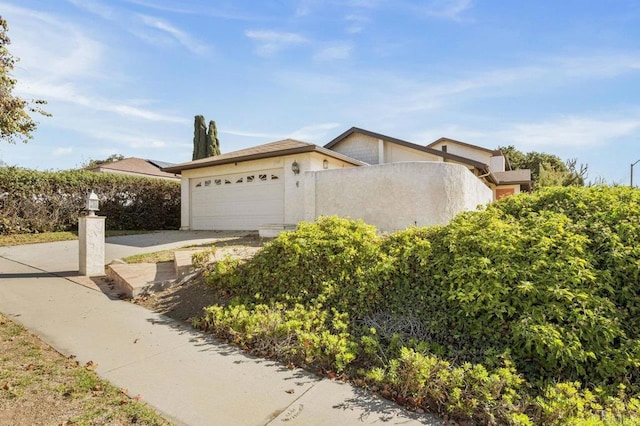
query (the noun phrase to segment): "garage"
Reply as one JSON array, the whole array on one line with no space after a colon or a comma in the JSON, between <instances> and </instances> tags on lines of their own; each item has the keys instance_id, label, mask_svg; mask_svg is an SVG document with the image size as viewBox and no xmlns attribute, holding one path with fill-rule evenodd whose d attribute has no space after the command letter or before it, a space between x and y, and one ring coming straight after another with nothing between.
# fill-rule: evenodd
<instances>
[{"instance_id":1,"label":"garage","mask_svg":"<svg viewBox=\"0 0 640 426\"><path fill-rule=\"evenodd\" d=\"M194 179L190 179L191 221L191 227L195 230L254 230L265 224L272 223L284 223L284 187L283 168L241 173L218 175Z\"/></svg>"}]
</instances>

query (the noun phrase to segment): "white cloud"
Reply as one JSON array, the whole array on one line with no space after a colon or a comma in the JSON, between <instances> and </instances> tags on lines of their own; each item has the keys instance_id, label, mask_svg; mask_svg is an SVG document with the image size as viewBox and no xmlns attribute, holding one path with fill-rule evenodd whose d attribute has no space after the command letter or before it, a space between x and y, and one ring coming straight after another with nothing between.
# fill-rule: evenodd
<instances>
[{"instance_id":1,"label":"white cloud","mask_svg":"<svg viewBox=\"0 0 640 426\"><path fill-rule=\"evenodd\" d=\"M73 25L53 15L13 6L6 4L0 4L5 18L9 19L10 25L10 33L12 40L11 50L14 55L21 58L16 68L16 73L19 77L41 75L51 79L63 79L106 76L102 70L105 46Z\"/></svg>"},{"instance_id":2,"label":"white cloud","mask_svg":"<svg viewBox=\"0 0 640 426\"><path fill-rule=\"evenodd\" d=\"M473 6L473 0L430 0L426 6L421 7L424 14L428 16L440 19L456 21L460 21L462 19L462 15Z\"/></svg>"},{"instance_id":3,"label":"white cloud","mask_svg":"<svg viewBox=\"0 0 640 426\"><path fill-rule=\"evenodd\" d=\"M224 134L254 138L261 138L274 140L281 139L283 136L280 134L269 133L249 131L233 129L225 129L223 130L219 130L219 133Z\"/></svg>"},{"instance_id":4,"label":"white cloud","mask_svg":"<svg viewBox=\"0 0 640 426\"><path fill-rule=\"evenodd\" d=\"M604 114L600 115L588 114L578 115L554 116L535 121L525 122L507 122L496 124L492 119L491 124L474 123L471 129L463 125L450 125L418 132L415 136L417 143L426 143L431 142L442 136L446 136L495 149L498 145L513 145L524 151L557 151L567 147L573 150L577 148L588 149L592 147L609 145L632 135L640 130L640 114L636 111L622 111L615 115Z\"/></svg>"},{"instance_id":5,"label":"white cloud","mask_svg":"<svg viewBox=\"0 0 640 426\"><path fill-rule=\"evenodd\" d=\"M640 116L625 118L606 118L587 116L566 116L545 121L528 123L518 123L510 126L504 131L510 134L509 140L513 141L514 145L538 148L563 146L584 147L602 145L612 142L619 138L630 135L640 130Z\"/></svg>"},{"instance_id":6,"label":"white cloud","mask_svg":"<svg viewBox=\"0 0 640 426\"><path fill-rule=\"evenodd\" d=\"M326 141L326 136L328 131L335 129L341 126L340 123L331 122L329 123L323 123L308 125L296 130L287 136L291 138L306 141Z\"/></svg>"},{"instance_id":7,"label":"white cloud","mask_svg":"<svg viewBox=\"0 0 640 426\"><path fill-rule=\"evenodd\" d=\"M73 104L96 111L109 112L127 117L141 119L154 122L168 122L184 124L191 121L181 117L157 112L147 109L141 108L137 106L95 96L93 97L81 95L74 85L70 83L58 83L44 80L40 81L32 81L26 80L24 83L25 88L22 92L34 97L47 99L49 102L58 101Z\"/></svg>"},{"instance_id":8,"label":"white cloud","mask_svg":"<svg viewBox=\"0 0 640 426\"><path fill-rule=\"evenodd\" d=\"M346 29L347 33L352 34L356 34L362 32L367 24L371 22L371 19L363 15L357 14L350 14L345 17L345 20L349 23Z\"/></svg>"},{"instance_id":9,"label":"white cloud","mask_svg":"<svg viewBox=\"0 0 640 426\"><path fill-rule=\"evenodd\" d=\"M325 47L316 53L313 57L314 60L319 62L339 60L348 59L354 47L349 43L338 43L333 45Z\"/></svg>"},{"instance_id":10,"label":"white cloud","mask_svg":"<svg viewBox=\"0 0 640 426\"><path fill-rule=\"evenodd\" d=\"M70 3L77 7L85 10L91 13L99 16L104 19L111 20L116 19L117 15L116 10L102 3L96 1L90 0L66 0Z\"/></svg>"},{"instance_id":11,"label":"white cloud","mask_svg":"<svg viewBox=\"0 0 640 426\"><path fill-rule=\"evenodd\" d=\"M70 147L59 147L53 150L53 155L56 156L61 156L71 154L73 151L74 150Z\"/></svg>"},{"instance_id":12,"label":"white cloud","mask_svg":"<svg viewBox=\"0 0 640 426\"><path fill-rule=\"evenodd\" d=\"M205 44L200 42L184 31L179 29L168 22L162 19L146 15L138 15L142 22L147 26L168 35L173 39L193 53L201 55L206 54L209 49ZM153 41L154 37L148 37L147 41Z\"/></svg>"},{"instance_id":13,"label":"white cloud","mask_svg":"<svg viewBox=\"0 0 640 426\"><path fill-rule=\"evenodd\" d=\"M303 36L296 33L265 30L247 30L244 35L257 43L257 53L262 56L271 56L287 48L307 43L309 41Z\"/></svg>"}]
</instances>

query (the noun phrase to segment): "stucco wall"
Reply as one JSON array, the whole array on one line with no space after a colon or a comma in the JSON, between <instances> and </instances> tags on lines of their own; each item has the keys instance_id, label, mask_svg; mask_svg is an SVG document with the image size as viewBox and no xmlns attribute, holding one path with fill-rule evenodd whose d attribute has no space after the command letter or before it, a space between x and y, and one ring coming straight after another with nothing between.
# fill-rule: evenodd
<instances>
[{"instance_id":1,"label":"stucco wall","mask_svg":"<svg viewBox=\"0 0 640 426\"><path fill-rule=\"evenodd\" d=\"M394 231L415 225L422 226L448 223L455 215L463 211L474 210L478 205L490 203L493 197L492 191L463 166L445 162L405 162L347 169L311 172L305 173L305 220L312 220L321 215L336 215L358 219L374 225L382 231Z\"/></svg>"}]
</instances>

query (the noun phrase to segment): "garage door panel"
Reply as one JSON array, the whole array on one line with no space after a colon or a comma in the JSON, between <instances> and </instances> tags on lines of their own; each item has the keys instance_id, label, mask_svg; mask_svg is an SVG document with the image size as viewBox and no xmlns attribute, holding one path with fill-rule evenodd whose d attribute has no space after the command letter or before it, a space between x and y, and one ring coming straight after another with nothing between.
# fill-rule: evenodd
<instances>
[{"instance_id":1,"label":"garage door panel","mask_svg":"<svg viewBox=\"0 0 640 426\"><path fill-rule=\"evenodd\" d=\"M282 176L282 169L276 169L247 174L241 174L207 177L192 181L191 194L191 228L195 230L256 230L264 223L282 223L284 218L284 188ZM247 175L256 176L252 182L246 182ZM260 176L266 176L266 180L260 180Z\"/></svg>"}]
</instances>

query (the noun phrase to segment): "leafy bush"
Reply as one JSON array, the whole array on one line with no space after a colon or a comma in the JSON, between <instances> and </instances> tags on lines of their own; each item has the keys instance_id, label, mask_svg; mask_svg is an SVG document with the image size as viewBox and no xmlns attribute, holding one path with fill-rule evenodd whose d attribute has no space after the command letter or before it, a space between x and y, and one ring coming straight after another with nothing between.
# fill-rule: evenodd
<instances>
[{"instance_id":1,"label":"leafy bush","mask_svg":"<svg viewBox=\"0 0 640 426\"><path fill-rule=\"evenodd\" d=\"M292 306L296 303L311 305L318 303L348 313L359 313L373 311L376 303L380 303L379 296L381 282L377 276L386 268L380 250L381 237L377 235L376 228L361 221L352 221L335 217L324 217L313 223L301 223L295 232L283 232L273 241L268 244L249 262L242 263L232 260L218 266L208 274L208 281L212 286L224 289L239 297L244 303L260 303L276 301Z\"/></svg>"},{"instance_id":2,"label":"leafy bush","mask_svg":"<svg viewBox=\"0 0 640 426\"><path fill-rule=\"evenodd\" d=\"M175 229L179 226L180 204L180 183L165 180L76 170L60 172L42 172L12 167L1 167L0 172L0 230L1 234L59 231L77 229L77 217L84 208L87 193L92 190L100 197L100 214L106 216L106 227L111 230L164 229Z\"/></svg>"},{"instance_id":3,"label":"leafy bush","mask_svg":"<svg viewBox=\"0 0 640 426\"><path fill-rule=\"evenodd\" d=\"M399 357L391 361L386 370L379 368L370 371L367 376L368 379L382 386L389 386L393 399L402 402L407 402L410 406L427 408L431 411L447 414L455 418L472 418L479 422L493 424L497 421L505 424L520 401L520 390L523 380L510 364L489 373L482 365L465 363L457 367L448 362L429 355L424 355L403 347Z\"/></svg>"},{"instance_id":4,"label":"leafy bush","mask_svg":"<svg viewBox=\"0 0 640 426\"><path fill-rule=\"evenodd\" d=\"M463 213L445 227L412 228L386 236L376 234L375 229L363 223L332 217L301 224L295 232L283 233L251 261L219 261L205 277L213 288L227 292L246 307L249 316L262 315L256 306L282 307L281 314L293 310L333 312L319 321L308 344L317 350L312 358L357 375L363 374L393 399L453 416L485 423L527 424L531 421L552 424L638 422L640 417L637 395L640 386L640 191L620 187L552 188L504 199L480 211ZM344 314L346 329L332 329L330 319ZM330 357L321 358L321 347L335 347ZM324 330L331 331L334 340L320 338ZM303 326L292 334L302 336L307 331ZM208 316L212 324L225 320ZM233 307L218 307L219 312L226 312ZM245 332L227 323L226 328ZM350 354L340 360L335 354Z\"/></svg>"},{"instance_id":5,"label":"leafy bush","mask_svg":"<svg viewBox=\"0 0 640 426\"><path fill-rule=\"evenodd\" d=\"M324 368L330 370L341 372L356 358L358 347L350 338L345 320L346 316L335 311L324 310L319 306L308 309L299 304L288 310L282 303L271 306L259 304L250 308L241 304L234 304L227 307L213 306L206 309L204 318L197 323L200 327L214 331L219 335L243 347L249 347L253 351L263 356L274 357L284 361Z\"/></svg>"}]
</instances>

